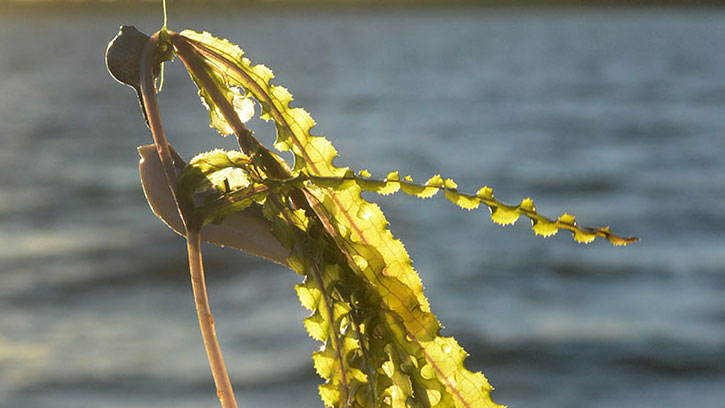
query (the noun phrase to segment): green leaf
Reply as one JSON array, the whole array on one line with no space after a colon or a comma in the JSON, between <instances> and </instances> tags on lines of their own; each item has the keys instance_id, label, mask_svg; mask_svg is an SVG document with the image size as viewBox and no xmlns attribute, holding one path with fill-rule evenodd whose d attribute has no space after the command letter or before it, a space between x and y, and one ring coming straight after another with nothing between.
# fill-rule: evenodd
<instances>
[{"instance_id":1,"label":"green leaf","mask_svg":"<svg viewBox=\"0 0 725 408\"><path fill-rule=\"evenodd\" d=\"M239 87L245 90L246 94L257 100L261 107L261 119L274 120L277 130L277 139L274 147L281 151L292 151L295 158L294 172L304 169L310 174L325 176L343 176L345 171L333 165L332 160L338 155L330 141L322 137L312 136L309 132L316 123L304 109L290 107L292 97L286 88L269 83L273 76L272 71L262 65L252 65L248 59L243 57L243 51L237 46L225 40L216 38L208 33L199 33L189 30L183 30L180 35L189 39L201 55L205 63L216 72L223 72L224 76L218 76L227 88Z\"/></svg>"},{"instance_id":2,"label":"green leaf","mask_svg":"<svg viewBox=\"0 0 725 408\"><path fill-rule=\"evenodd\" d=\"M531 219L534 231L540 235L551 235L559 229L570 230L578 242L588 242L598 236L620 245L634 240L611 235L608 228L579 228L571 215L553 221L539 215L529 198L516 207L495 200L492 189L484 187L474 195L461 193L453 180L435 176L422 185L416 184L409 175L401 180L397 172L390 172L384 180L373 180L365 169L356 176L348 167L337 167L332 163L337 154L329 140L310 134L315 123L305 110L290 106L293 96L284 88L270 83L273 73L264 65L253 65L236 45L209 35L186 30L179 34L190 43L229 102L242 93L233 91L237 87L244 90L243 97L253 97L261 106L261 119L275 121L277 133L275 149L293 152L295 163L289 175L272 177L263 166L219 153L194 161L183 181L187 192L211 191L217 195L200 209L213 217L248 202L260 203L278 241L292 252L286 263L305 278L296 288L301 304L312 312L303 322L309 334L324 345L313 356L315 369L326 381L319 389L323 402L329 407L414 406L433 406L461 408L500 407L489 397L492 389L483 374L470 372L464 365L466 353L454 339L440 336L441 325L431 311L420 280L402 243L393 237L380 207L361 198L362 191L390 194L399 191L427 199L443 189L446 199L469 211L483 204L490 208L492 221L505 225L514 223L521 214ZM223 132L227 130L219 121L219 111L203 89L199 92L210 107L212 124Z\"/></svg>"},{"instance_id":3,"label":"green leaf","mask_svg":"<svg viewBox=\"0 0 725 408\"><path fill-rule=\"evenodd\" d=\"M435 195L439 191L439 187L431 187L428 185L433 185L437 181L436 177L440 178L440 176L435 176L428 181L427 185L421 186L415 183L410 175L407 175L401 183L401 190L405 193L409 195L415 196L422 199L429 198ZM361 186L363 189L365 188Z\"/></svg>"},{"instance_id":4,"label":"green leaf","mask_svg":"<svg viewBox=\"0 0 725 408\"><path fill-rule=\"evenodd\" d=\"M489 398L490 387L482 375L474 376L464 368L462 356L466 354L456 345L451 347L452 354L440 353L435 346L439 340L440 324L431 312L420 281L402 244L392 236L387 228L387 222L377 206L360 199L344 201L339 191L333 196L323 189L309 186L307 190L319 204L315 212L332 236L336 237L336 247L346 255L349 279L354 279L357 283L348 287L360 288L361 292L356 299L371 299L365 308L358 300L356 311L358 315L378 323L371 328L382 344L369 347L374 350L384 349L395 350L396 359L403 361L415 359L419 367L429 366L437 368L428 379L411 371L406 378L395 371L386 370L384 365L391 357L378 357L374 362L379 368L374 372L385 374L385 379L375 379L375 389L380 393L377 397L392 404L396 399L396 392L415 389L436 391L438 398L454 401L456 406L497 406ZM427 401L429 392L424 391L401 396L405 400ZM348 185L348 196L359 195L361 188L356 184ZM463 389L457 381L457 376L471 382L474 386ZM388 183L399 184L394 175L389 175ZM371 335L365 331L366 338Z\"/></svg>"},{"instance_id":5,"label":"green leaf","mask_svg":"<svg viewBox=\"0 0 725 408\"><path fill-rule=\"evenodd\" d=\"M206 65L205 71L222 91L224 98L231 104L243 124L254 116L254 104L245 94L243 88L226 86L223 76L218 73ZM215 128L222 136L227 136L234 133L232 128L225 119L220 109L211 97L208 90L204 87L196 76L190 72L190 76L197 86L202 104L208 109L210 116L210 127Z\"/></svg>"},{"instance_id":6,"label":"green leaf","mask_svg":"<svg viewBox=\"0 0 725 408\"><path fill-rule=\"evenodd\" d=\"M506 205L496 200L491 189L484 186L476 195L460 194L454 181L435 176L424 185L416 185L409 176L401 182L397 172L389 173L384 181L375 181L347 170L344 177L300 176L286 180L275 180L274 191L289 191L292 187L304 188L310 199L316 218L311 218L302 210L293 211L285 205L285 200L266 201L267 217L275 223L279 240L294 252L287 262L297 272L307 277L296 289L302 305L313 312L303 323L311 337L325 344L313 357L316 372L329 381L320 387L320 394L326 404L336 406L352 401L383 401L383 405L399 405L410 399L424 403L437 400L443 406L496 407L490 398L491 387L482 374L469 372L462 364L466 354L454 339L439 337L440 324L431 312L420 281L402 244L393 237L378 206L361 199L362 186L379 193L390 193L405 184L403 191L418 196L428 197L442 189L449 200L465 208L483 203L491 208L494 221L510 223L521 215L529 217L537 234L546 235L561 228L573 230L576 241L586 242L599 234L610 234L608 229L595 230L579 229L572 215L564 214L556 222L538 215L531 199L525 199L517 206ZM218 185L223 183L213 177L228 168L249 168L249 158L215 150L192 160L194 166ZM405 371L401 365L412 361Z\"/></svg>"},{"instance_id":7,"label":"green leaf","mask_svg":"<svg viewBox=\"0 0 725 408\"><path fill-rule=\"evenodd\" d=\"M372 179L369 172L366 170L357 175L350 171L341 178L331 177L301 176L293 181L300 182L306 179L320 187L341 186L344 180L354 180L358 187L363 190L385 195L401 190L406 194L420 198L429 198L442 190L447 199L462 208L469 210L476 209L482 204L486 205L491 213L491 219L496 223L502 225L512 225L523 215L530 219L535 234L546 237L554 235L561 229L570 231L577 242L582 243L589 243L598 237L606 239L615 246L622 246L637 241L636 237L622 237L612 234L609 227L595 228L578 226L573 216L565 214L555 221L538 214L531 198L526 198L517 206L508 205L499 201L494 196L493 191L490 187L484 186L474 195L459 192L457 184L451 179L444 179L439 175L434 176L423 185L415 183L409 175L400 180L397 172L392 172L383 180Z\"/></svg>"},{"instance_id":8,"label":"green leaf","mask_svg":"<svg viewBox=\"0 0 725 408\"><path fill-rule=\"evenodd\" d=\"M257 176L252 176L249 158L241 152L216 149L196 156L185 166L178 178L177 182L183 201L194 204L195 214L203 218L203 223L214 222L232 213L244 210L254 203L262 203L271 189L268 185L261 183Z\"/></svg>"},{"instance_id":9,"label":"green leaf","mask_svg":"<svg viewBox=\"0 0 725 408\"><path fill-rule=\"evenodd\" d=\"M248 156L236 151L225 151L217 149L196 156L189 162L178 178L178 184L181 192L189 196L210 190L223 191L229 191L248 187L251 182L245 170L250 162Z\"/></svg>"}]
</instances>

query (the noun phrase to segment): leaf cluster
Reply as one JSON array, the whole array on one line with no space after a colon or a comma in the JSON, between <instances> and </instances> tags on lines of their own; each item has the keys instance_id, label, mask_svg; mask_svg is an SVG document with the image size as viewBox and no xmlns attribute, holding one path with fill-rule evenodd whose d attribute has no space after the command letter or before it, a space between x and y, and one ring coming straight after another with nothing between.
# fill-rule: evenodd
<instances>
[{"instance_id":1,"label":"leaf cluster","mask_svg":"<svg viewBox=\"0 0 725 408\"><path fill-rule=\"evenodd\" d=\"M194 217L210 224L253 206L260 208L280 243L291 251L286 264L306 279L295 288L302 305L312 312L304 323L309 334L323 345L313 356L316 372L327 381L319 389L324 404L331 407L500 407L489 397L492 389L483 374L469 371L463 363L467 354L454 339L440 336L441 325L429 307L421 282L402 243L394 237L380 208L361 197L363 190L385 195L400 191L419 198L430 198L442 190L446 198L467 211L486 205L494 222L503 225L512 224L522 215L530 219L535 234L549 237L561 229L570 231L577 242L588 243L600 236L615 245L624 245L636 239L616 236L606 228L579 227L572 215L564 214L555 220L539 215L529 197L517 205L507 205L495 199L492 188L484 187L474 194L460 192L455 182L437 175L421 184L392 171L382 180L373 179L368 171L357 172L332 164L337 153L328 139L310 133L316 123L304 109L289 106L293 98L285 88L271 83L273 72L263 65L253 65L238 46L207 34L186 30L171 37L171 43L186 62L203 102L210 112L210 125L224 135L235 133L244 152L217 150L199 155L190 161L177 180L182 201L193 208ZM290 167L275 153L262 146L244 126L255 104L259 106L261 118L275 123L277 134L275 149L292 152L295 161Z\"/></svg>"}]
</instances>

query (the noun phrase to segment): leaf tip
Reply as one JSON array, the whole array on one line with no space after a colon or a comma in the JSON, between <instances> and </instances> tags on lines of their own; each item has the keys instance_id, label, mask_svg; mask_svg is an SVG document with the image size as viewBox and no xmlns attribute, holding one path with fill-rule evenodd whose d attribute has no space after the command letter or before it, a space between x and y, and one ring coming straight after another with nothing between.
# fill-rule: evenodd
<instances>
[{"instance_id":1,"label":"leaf tip","mask_svg":"<svg viewBox=\"0 0 725 408\"><path fill-rule=\"evenodd\" d=\"M557 220L558 223L564 224L568 226L576 226L576 224L575 217L572 215L567 213L563 213Z\"/></svg>"},{"instance_id":2,"label":"leaf tip","mask_svg":"<svg viewBox=\"0 0 725 408\"><path fill-rule=\"evenodd\" d=\"M477 193L477 197L478 197L485 200L494 200L493 189L487 186L485 186L480 189L479 189Z\"/></svg>"},{"instance_id":3,"label":"leaf tip","mask_svg":"<svg viewBox=\"0 0 725 408\"><path fill-rule=\"evenodd\" d=\"M536 213L536 210L534 206L533 201L531 198L524 198L520 204L520 208L526 212L531 213Z\"/></svg>"}]
</instances>

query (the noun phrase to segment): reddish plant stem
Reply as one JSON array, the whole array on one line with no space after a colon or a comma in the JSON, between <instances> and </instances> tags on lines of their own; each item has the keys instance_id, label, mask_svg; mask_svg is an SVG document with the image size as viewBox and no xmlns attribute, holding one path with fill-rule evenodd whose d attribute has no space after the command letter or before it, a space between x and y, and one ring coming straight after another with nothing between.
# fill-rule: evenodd
<instances>
[{"instance_id":1,"label":"reddish plant stem","mask_svg":"<svg viewBox=\"0 0 725 408\"><path fill-rule=\"evenodd\" d=\"M172 151L166 139L161 120L153 74L152 70L155 56L160 43L160 31L150 37L143 50L140 61L140 70L142 97L154 141L166 178L168 185L177 207L185 228L190 274L200 328L216 389L223 408L237 408L237 404L216 334L212 315L210 309L206 287L200 246L201 238L200 234L201 228L198 223L190 218L192 212L180 197L177 186L177 178L173 163Z\"/></svg>"},{"instance_id":2,"label":"reddish plant stem","mask_svg":"<svg viewBox=\"0 0 725 408\"><path fill-rule=\"evenodd\" d=\"M147 42L143 50L140 60L140 74L141 90L147 117L154 141L170 190L179 210L182 220L186 226L188 219L188 212L180 201L176 179L176 173L174 168L172 154L163 129L156 92L155 82L153 74L153 68L155 55L160 42L160 31L152 35Z\"/></svg>"},{"instance_id":3,"label":"reddish plant stem","mask_svg":"<svg viewBox=\"0 0 725 408\"><path fill-rule=\"evenodd\" d=\"M187 229L186 237L190 271L196 308L202 336L219 398L223 408L237 408L237 404L218 340L215 330L213 316L211 312L206 288L200 244L201 240L200 229L196 228Z\"/></svg>"}]
</instances>

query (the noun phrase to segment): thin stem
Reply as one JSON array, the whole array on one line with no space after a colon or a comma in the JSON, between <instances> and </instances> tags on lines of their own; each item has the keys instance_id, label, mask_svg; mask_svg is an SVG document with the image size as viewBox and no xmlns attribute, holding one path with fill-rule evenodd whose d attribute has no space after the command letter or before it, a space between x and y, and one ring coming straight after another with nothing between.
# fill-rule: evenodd
<instances>
[{"instance_id":1,"label":"thin stem","mask_svg":"<svg viewBox=\"0 0 725 408\"><path fill-rule=\"evenodd\" d=\"M172 154L163 129L156 92L153 73L153 63L157 48L160 42L160 31L152 35L147 42L142 52L140 63L140 78L141 92L150 128L154 141L155 146L165 174L169 188L176 203L184 225L186 226L189 221L187 212L178 197L180 197L177 186L176 173L174 168Z\"/></svg>"},{"instance_id":2,"label":"thin stem","mask_svg":"<svg viewBox=\"0 0 725 408\"><path fill-rule=\"evenodd\" d=\"M147 42L142 53L140 64L140 70L142 97L157 151L170 189L185 228L190 272L197 313L202 336L219 399L223 408L238 408L215 331L213 317L211 313L206 289L200 245L201 239L201 228L194 226L189 217L190 212L179 198L176 173L173 164L172 152L167 142L161 121L153 75L153 62L156 50L160 42L160 32L156 32Z\"/></svg>"},{"instance_id":3,"label":"thin stem","mask_svg":"<svg viewBox=\"0 0 725 408\"><path fill-rule=\"evenodd\" d=\"M162 30L165 30L167 27L167 21L168 23L167 14L167 9L166 0L162 0L163 21L163 25Z\"/></svg>"},{"instance_id":4,"label":"thin stem","mask_svg":"<svg viewBox=\"0 0 725 408\"><path fill-rule=\"evenodd\" d=\"M187 245L191 278L193 291L200 328L217 392L223 408L237 408L233 390L223 358L221 349L215 332L214 321L210 308L206 289L200 245L201 239L199 228L187 229Z\"/></svg>"}]
</instances>

